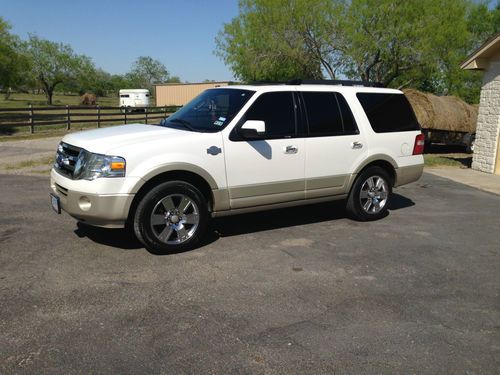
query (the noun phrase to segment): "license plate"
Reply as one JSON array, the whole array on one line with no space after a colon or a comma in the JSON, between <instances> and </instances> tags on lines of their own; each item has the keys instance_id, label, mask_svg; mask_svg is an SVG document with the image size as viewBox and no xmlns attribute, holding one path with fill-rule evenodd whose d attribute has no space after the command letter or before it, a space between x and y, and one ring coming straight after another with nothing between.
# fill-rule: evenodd
<instances>
[{"instance_id":1,"label":"license plate","mask_svg":"<svg viewBox=\"0 0 500 375\"><path fill-rule=\"evenodd\" d=\"M52 207L57 214L61 214L60 198L54 195L55 194L50 194L51 199L51 203Z\"/></svg>"}]
</instances>

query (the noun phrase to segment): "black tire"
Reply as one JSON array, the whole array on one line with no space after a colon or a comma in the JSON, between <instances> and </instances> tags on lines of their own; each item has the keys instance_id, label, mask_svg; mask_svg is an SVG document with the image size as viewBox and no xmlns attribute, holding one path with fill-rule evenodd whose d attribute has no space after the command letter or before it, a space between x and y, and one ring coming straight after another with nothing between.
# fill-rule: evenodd
<instances>
[{"instance_id":1,"label":"black tire","mask_svg":"<svg viewBox=\"0 0 500 375\"><path fill-rule=\"evenodd\" d=\"M133 220L134 231L137 238L146 248L154 253L175 253L195 248L200 242L207 228L209 219L208 204L204 196L195 186L183 181L172 181L162 183L150 190L141 200L137 207ZM190 201L186 211L182 210L183 202ZM187 222L189 215L193 222L197 220L196 225ZM163 218L164 222L157 222ZM165 205L162 201L170 203ZM167 210L167 206L172 208Z\"/></svg>"},{"instance_id":2,"label":"black tire","mask_svg":"<svg viewBox=\"0 0 500 375\"><path fill-rule=\"evenodd\" d=\"M474 150L475 140L475 133L474 135L470 135L467 140L466 145L466 153L468 154L472 154Z\"/></svg>"},{"instance_id":3,"label":"black tire","mask_svg":"<svg viewBox=\"0 0 500 375\"><path fill-rule=\"evenodd\" d=\"M362 171L356 179L351 189L347 202L346 209L348 216L352 219L360 221L371 221L380 219L387 216L388 205L392 191L392 181L386 170L377 166L372 166ZM369 186L367 181L373 177L372 183L380 178L384 181L385 194L364 190ZM377 210L376 204L372 203L377 200L380 206L383 194L387 197L380 210ZM362 202L368 205L368 200L371 200L371 205L368 211L364 208ZM374 197L361 197L363 188L363 196L370 194L374 194ZM374 209L377 211L369 212L370 209Z\"/></svg>"}]
</instances>

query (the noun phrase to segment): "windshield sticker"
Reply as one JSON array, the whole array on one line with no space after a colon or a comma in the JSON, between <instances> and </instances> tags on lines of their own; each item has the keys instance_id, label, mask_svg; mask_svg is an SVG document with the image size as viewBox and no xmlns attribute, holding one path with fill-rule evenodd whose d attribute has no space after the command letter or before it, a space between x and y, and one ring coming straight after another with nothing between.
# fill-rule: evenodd
<instances>
[{"instance_id":1,"label":"windshield sticker","mask_svg":"<svg viewBox=\"0 0 500 375\"><path fill-rule=\"evenodd\" d=\"M227 119L224 117L219 117L219 119L218 120L223 122Z\"/></svg>"},{"instance_id":2,"label":"windshield sticker","mask_svg":"<svg viewBox=\"0 0 500 375\"><path fill-rule=\"evenodd\" d=\"M223 121L218 121L218 120L213 123L215 126L222 126L223 125Z\"/></svg>"}]
</instances>

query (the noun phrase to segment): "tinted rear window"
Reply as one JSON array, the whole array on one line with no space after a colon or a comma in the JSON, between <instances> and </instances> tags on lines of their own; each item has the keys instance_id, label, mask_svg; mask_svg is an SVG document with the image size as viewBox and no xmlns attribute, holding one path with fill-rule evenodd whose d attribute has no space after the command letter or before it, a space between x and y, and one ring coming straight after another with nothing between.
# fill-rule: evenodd
<instances>
[{"instance_id":1,"label":"tinted rear window","mask_svg":"<svg viewBox=\"0 0 500 375\"><path fill-rule=\"evenodd\" d=\"M338 135L356 134L358 133L355 121L346 101L341 94L330 92L302 92L308 121L310 135L315 136Z\"/></svg>"},{"instance_id":2,"label":"tinted rear window","mask_svg":"<svg viewBox=\"0 0 500 375\"><path fill-rule=\"evenodd\" d=\"M402 94L370 93L358 93L357 96L367 116L374 131L378 133L409 131L420 130L420 127L416 119L413 111L406 97Z\"/></svg>"}]
</instances>

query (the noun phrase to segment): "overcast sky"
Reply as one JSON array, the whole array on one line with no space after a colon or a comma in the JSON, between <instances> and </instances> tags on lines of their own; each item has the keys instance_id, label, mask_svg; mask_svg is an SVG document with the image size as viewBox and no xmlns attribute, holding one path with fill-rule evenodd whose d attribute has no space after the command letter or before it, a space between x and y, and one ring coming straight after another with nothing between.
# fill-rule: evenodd
<instances>
[{"instance_id":1,"label":"overcast sky","mask_svg":"<svg viewBox=\"0 0 500 375\"><path fill-rule=\"evenodd\" d=\"M126 73L130 68L132 63L138 56L147 55L159 60L164 64L172 75L178 75L183 81L198 82L206 79L221 80L232 80L233 75L220 59L213 54L215 47L214 38L224 23L229 22L238 12L237 0L134 0L83 0L79 1L47 0L0 0L0 15L12 25L12 32L25 40L29 33L35 33L40 37L54 41L70 44L76 53L88 55L96 65L111 73Z\"/></svg>"}]
</instances>

